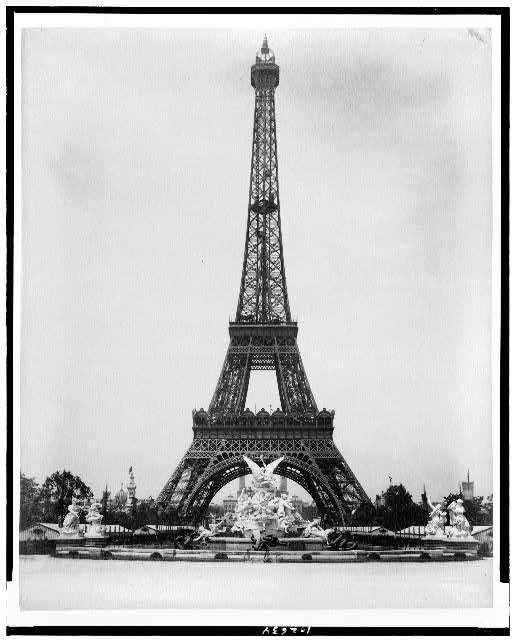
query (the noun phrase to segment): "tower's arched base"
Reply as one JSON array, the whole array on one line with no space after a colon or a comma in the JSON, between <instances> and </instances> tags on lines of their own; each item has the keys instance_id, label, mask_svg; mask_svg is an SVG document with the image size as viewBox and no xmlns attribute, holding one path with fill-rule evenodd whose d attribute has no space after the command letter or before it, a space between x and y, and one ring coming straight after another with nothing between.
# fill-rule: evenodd
<instances>
[{"instance_id":1,"label":"tower's arched base","mask_svg":"<svg viewBox=\"0 0 513 640\"><path fill-rule=\"evenodd\" d=\"M275 472L297 482L311 495L324 521L333 524L347 524L348 516L361 504L370 501L331 438L195 438L182 460L157 499L157 505L162 511L164 520L177 523L196 524L204 518L211 500L222 487L232 480L250 471L241 456L246 455L254 459L263 458L266 464L281 456L286 457Z\"/></svg>"}]
</instances>

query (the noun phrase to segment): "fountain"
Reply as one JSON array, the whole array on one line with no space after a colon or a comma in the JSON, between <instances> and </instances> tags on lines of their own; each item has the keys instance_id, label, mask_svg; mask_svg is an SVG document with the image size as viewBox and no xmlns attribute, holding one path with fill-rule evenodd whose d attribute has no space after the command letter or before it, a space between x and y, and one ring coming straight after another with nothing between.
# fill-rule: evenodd
<instances>
[{"instance_id":1,"label":"fountain","mask_svg":"<svg viewBox=\"0 0 513 640\"><path fill-rule=\"evenodd\" d=\"M278 477L274 475L274 471L284 458L279 458L266 465L262 459L262 467L248 457L242 456L252 473L252 483L251 492L244 488L240 493L235 511L235 521L231 531L239 531L245 534L249 534L257 546L263 536L271 539L280 538L287 534L297 534L299 527L304 528L308 523L304 521L289 499L287 493L278 491Z\"/></svg>"},{"instance_id":2,"label":"fountain","mask_svg":"<svg viewBox=\"0 0 513 640\"><path fill-rule=\"evenodd\" d=\"M169 545L158 541L141 548L137 545L110 544L99 510L100 505L94 498L87 508L86 521L90 524L85 536L79 525L79 512L86 507L74 499L65 518L62 540L56 543L56 555L63 557L79 557L205 561L319 562L355 562L385 558L389 560L448 559L476 558L478 543L470 536L470 526L464 515L463 500L457 500L447 506L430 504L431 512L422 548L405 548L400 537L388 548L361 538L344 527L324 528L319 517L309 521L304 520L285 492L279 490L278 478L273 472L285 458L281 457L266 465L262 457L262 465L247 457L243 457L251 472L251 487L241 489L233 515L228 512L220 521L189 528L178 534ZM447 512L450 516L451 527L444 528Z\"/></svg>"}]
</instances>

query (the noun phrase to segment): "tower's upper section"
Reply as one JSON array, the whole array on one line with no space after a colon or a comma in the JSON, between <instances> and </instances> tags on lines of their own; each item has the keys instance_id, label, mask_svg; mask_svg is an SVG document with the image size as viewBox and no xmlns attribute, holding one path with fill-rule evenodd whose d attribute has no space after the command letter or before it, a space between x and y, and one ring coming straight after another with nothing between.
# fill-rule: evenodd
<instances>
[{"instance_id":1,"label":"tower's upper section","mask_svg":"<svg viewBox=\"0 0 513 640\"><path fill-rule=\"evenodd\" d=\"M242 277L235 323L290 323L291 319L286 284L281 231L275 113L275 90L279 80L279 68L275 63L275 57L265 38L256 56L256 61L251 70L251 82L255 89L255 98L247 231Z\"/></svg>"},{"instance_id":2,"label":"tower's upper section","mask_svg":"<svg viewBox=\"0 0 513 640\"><path fill-rule=\"evenodd\" d=\"M257 51L255 64L251 67L251 83L255 90L260 90L275 89L279 83L279 66L275 64L275 56L273 50L268 47L267 35L265 36L262 45Z\"/></svg>"}]
</instances>

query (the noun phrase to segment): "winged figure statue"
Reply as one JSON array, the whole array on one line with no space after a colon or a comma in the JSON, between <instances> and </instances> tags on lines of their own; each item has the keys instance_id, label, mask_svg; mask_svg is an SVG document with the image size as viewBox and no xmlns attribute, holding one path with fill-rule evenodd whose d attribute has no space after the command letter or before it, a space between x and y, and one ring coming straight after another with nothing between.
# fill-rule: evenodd
<instances>
[{"instance_id":1,"label":"winged figure statue","mask_svg":"<svg viewBox=\"0 0 513 640\"><path fill-rule=\"evenodd\" d=\"M261 458L263 466L258 465L256 462L245 456L242 456L252 473L253 485L255 489L271 489L276 488L277 484L274 478L274 471L280 463L284 460L284 456L281 457L265 465L262 455Z\"/></svg>"}]
</instances>

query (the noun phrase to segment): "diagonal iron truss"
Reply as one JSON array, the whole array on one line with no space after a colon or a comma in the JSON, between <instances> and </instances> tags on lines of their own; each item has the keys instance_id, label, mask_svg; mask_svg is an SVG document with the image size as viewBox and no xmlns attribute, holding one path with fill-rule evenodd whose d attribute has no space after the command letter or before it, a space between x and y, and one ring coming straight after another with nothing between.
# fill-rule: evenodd
<instances>
[{"instance_id":1,"label":"diagonal iron truss","mask_svg":"<svg viewBox=\"0 0 513 640\"><path fill-rule=\"evenodd\" d=\"M348 512L363 501L369 500L364 491L331 438L315 440L305 439L206 439L197 438L192 444L159 496L159 501L167 506L168 513L178 513L189 522L197 522L203 518L211 499L226 482L250 472L241 456L262 457L266 463L280 456L286 457L275 472L296 481L311 494L323 516L330 516L333 522L344 523Z\"/></svg>"},{"instance_id":2,"label":"diagonal iron truss","mask_svg":"<svg viewBox=\"0 0 513 640\"><path fill-rule=\"evenodd\" d=\"M317 406L306 375L295 336L279 339L274 333L274 326L269 326L265 336L245 336L241 339L233 333L218 382L209 409L211 414L230 412L241 413L245 407L251 371L268 369L276 372L277 383L282 410L287 413L295 412L300 414L317 413Z\"/></svg>"}]
</instances>

